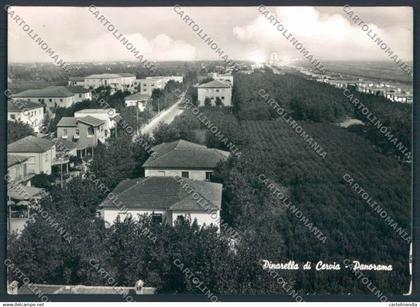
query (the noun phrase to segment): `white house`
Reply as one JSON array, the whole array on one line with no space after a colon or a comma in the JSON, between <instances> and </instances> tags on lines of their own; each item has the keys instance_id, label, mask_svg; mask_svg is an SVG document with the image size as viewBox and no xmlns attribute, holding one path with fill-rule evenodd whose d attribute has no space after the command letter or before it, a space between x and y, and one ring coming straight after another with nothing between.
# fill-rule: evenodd
<instances>
[{"instance_id":1,"label":"white house","mask_svg":"<svg viewBox=\"0 0 420 307\"><path fill-rule=\"evenodd\" d=\"M15 101L21 99L22 99L43 104L46 106L46 111L50 113L54 112L57 107L66 108L71 107L74 102L74 93L70 91L64 86L51 86L41 89L31 89L12 95L12 99Z\"/></svg>"},{"instance_id":2,"label":"white house","mask_svg":"<svg viewBox=\"0 0 420 307\"><path fill-rule=\"evenodd\" d=\"M230 153L228 152L212 148L182 140L160 144L152 148L153 153L145 162L143 165L146 177L153 176L165 176L175 177L175 176L197 180L209 180L219 162L225 160L229 157Z\"/></svg>"},{"instance_id":3,"label":"white house","mask_svg":"<svg viewBox=\"0 0 420 307\"><path fill-rule=\"evenodd\" d=\"M74 94L74 95L73 99L75 103L80 102L86 100L92 100L92 94L90 90L85 88L81 86L67 86L67 89Z\"/></svg>"},{"instance_id":4,"label":"white house","mask_svg":"<svg viewBox=\"0 0 420 307\"><path fill-rule=\"evenodd\" d=\"M90 116L98 119L104 121L105 137L106 139L110 137L111 135L111 129L114 129L117 125L117 118L119 118L119 115L114 108L110 108L106 109L85 109L77 111L74 114L74 118L78 119Z\"/></svg>"},{"instance_id":5,"label":"white house","mask_svg":"<svg viewBox=\"0 0 420 307\"><path fill-rule=\"evenodd\" d=\"M150 99L150 97L148 94L144 94L140 92L133 94L125 97L125 103L127 107L133 107L131 106L137 107L142 112L143 112L147 104Z\"/></svg>"},{"instance_id":6,"label":"white house","mask_svg":"<svg viewBox=\"0 0 420 307\"><path fill-rule=\"evenodd\" d=\"M95 74L83 77L83 87L89 89L95 89L102 86L107 87L111 87L112 90L123 90L132 91L134 87L134 82L136 78L135 74L128 73L106 73L104 74ZM81 77L75 77L69 79L69 85L71 86L82 85Z\"/></svg>"},{"instance_id":7,"label":"white house","mask_svg":"<svg viewBox=\"0 0 420 307\"><path fill-rule=\"evenodd\" d=\"M54 143L46 139L33 136L28 136L19 140L8 145L7 152L8 150L8 154L21 156L29 158L26 162L28 174L39 174L43 173L47 174L51 174L52 165L56 157L56 152Z\"/></svg>"},{"instance_id":8,"label":"white house","mask_svg":"<svg viewBox=\"0 0 420 307\"><path fill-rule=\"evenodd\" d=\"M201 84L196 86L197 88L198 99L199 106L204 106L206 103L206 101L212 105L231 106L232 88L231 84L217 80L214 80L207 83Z\"/></svg>"},{"instance_id":9,"label":"white house","mask_svg":"<svg viewBox=\"0 0 420 307\"><path fill-rule=\"evenodd\" d=\"M79 86L84 87L85 85L85 78L83 77L70 77L68 82L68 86L73 87Z\"/></svg>"},{"instance_id":10,"label":"white house","mask_svg":"<svg viewBox=\"0 0 420 307\"><path fill-rule=\"evenodd\" d=\"M32 102L18 99L13 101L8 101L8 121L21 122L27 124L32 127L35 133L39 133L44 119L44 107L39 103Z\"/></svg>"},{"instance_id":11,"label":"white house","mask_svg":"<svg viewBox=\"0 0 420 307\"><path fill-rule=\"evenodd\" d=\"M108 198L99 206L99 213L103 220L109 225L113 224L119 217L122 221L127 217L132 217L134 220L143 215L150 216L153 221L160 223L167 223L173 226L176 220L183 219L192 221L196 220L197 224L201 226L209 226L212 224L220 228L220 216L222 193L222 185L217 183L213 183L182 178L168 177L146 177L148 178L127 179L118 184L112 193L115 194L114 201ZM123 204L124 208L119 205Z\"/></svg>"},{"instance_id":12,"label":"white house","mask_svg":"<svg viewBox=\"0 0 420 307\"><path fill-rule=\"evenodd\" d=\"M233 75L229 74L222 74L214 73L210 73L209 76L213 78L215 80L221 81L227 83L228 83L233 86Z\"/></svg>"},{"instance_id":13,"label":"white house","mask_svg":"<svg viewBox=\"0 0 420 307\"><path fill-rule=\"evenodd\" d=\"M140 79L136 80L140 85L140 91L142 94L146 94L150 96L151 96L154 89L164 89L167 83L172 80L173 81L181 83L183 82L183 76L149 76L151 77L147 77L144 79Z\"/></svg>"}]
</instances>

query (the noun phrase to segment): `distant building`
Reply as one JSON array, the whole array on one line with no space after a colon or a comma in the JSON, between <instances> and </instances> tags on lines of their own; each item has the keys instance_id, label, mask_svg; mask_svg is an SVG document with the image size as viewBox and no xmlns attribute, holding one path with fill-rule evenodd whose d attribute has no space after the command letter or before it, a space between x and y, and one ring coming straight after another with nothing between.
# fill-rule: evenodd
<instances>
[{"instance_id":1,"label":"distant building","mask_svg":"<svg viewBox=\"0 0 420 307\"><path fill-rule=\"evenodd\" d=\"M70 77L68 83L69 86L71 87L75 87L79 86L84 87L85 85L85 78L83 77Z\"/></svg>"},{"instance_id":2,"label":"distant building","mask_svg":"<svg viewBox=\"0 0 420 307\"><path fill-rule=\"evenodd\" d=\"M119 217L122 221L127 217L131 217L137 219L139 215L146 215L151 217L154 222L174 225L175 221L179 219L183 219L192 221L196 220L198 225L203 226L209 226L212 224L220 228L220 216L222 193L222 185L217 183L213 183L182 178L168 177L149 177L145 178L129 179L123 181L114 189L113 193L118 201L122 202L127 210L122 212L109 198L99 205L99 214L108 225L112 225ZM196 198L193 198L196 194L185 188L186 183L194 192L198 192L202 200L199 204Z\"/></svg>"},{"instance_id":3,"label":"distant building","mask_svg":"<svg viewBox=\"0 0 420 307\"><path fill-rule=\"evenodd\" d=\"M137 107L142 112L144 111L147 104L150 99L150 97L148 94L144 94L140 92L133 94L125 97L125 105L128 107L133 107L131 106Z\"/></svg>"},{"instance_id":4,"label":"distant building","mask_svg":"<svg viewBox=\"0 0 420 307\"><path fill-rule=\"evenodd\" d=\"M209 180L219 162L225 160L229 157L230 153L228 152L212 148L182 140L160 144L155 146L151 149L153 153L145 162L143 165L146 177L153 176L176 176L198 180Z\"/></svg>"},{"instance_id":5,"label":"distant building","mask_svg":"<svg viewBox=\"0 0 420 307\"><path fill-rule=\"evenodd\" d=\"M229 74L222 74L214 73L210 73L209 76L215 80L216 80L228 83L233 86L233 75Z\"/></svg>"},{"instance_id":6,"label":"distant building","mask_svg":"<svg viewBox=\"0 0 420 307\"><path fill-rule=\"evenodd\" d=\"M104 125L105 139L109 138L111 135L111 130L115 128L117 126L119 115L114 108L109 108L107 109L85 109L77 111L74 113L74 117L77 118L82 118L88 116L90 116L104 121Z\"/></svg>"},{"instance_id":7,"label":"distant building","mask_svg":"<svg viewBox=\"0 0 420 307\"><path fill-rule=\"evenodd\" d=\"M99 142L104 143L106 138L104 124L105 126L105 121L96 118L89 115L81 118L69 117L62 117L57 126L57 138L59 138L77 143L77 148L78 156L82 157L88 154L88 153L93 154L93 149L97 146Z\"/></svg>"},{"instance_id":8,"label":"distant building","mask_svg":"<svg viewBox=\"0 0 420 307\"><path fill-rule=\"evenodd\" d=\"M73 99L75 103L80 102L86 100L92 100L92 94L90 90L85 88L81 86L67 86L67 89L73 93L74 94L74 98Z\"/></svg>"},{"instance_id":9,"label":"distant building","mask_svg":"<svg viewBox=\"0 0 420 307\"><path fill-rule=\"evenodd\" d=\"M70 91L64 86L51 86L41 89L31 89L12 95L12 99L14 100L22 99L43 104L46 106L46 111L50 113L54 112L57 107L68 108L72 106L74 102L74 93Z\"/></svg>"},{"instance_id":10,"label":"distant building","mask_svg":"<svg viewBox=\"0 0 420 307\"><path fill-rule=\"evenodd\" d=\"M232 87L229 83L216 80L214 80L207 83L202 84L195 86L197 87L198 99L199 106L204 106L207 100L211 105L216 105L218 104L217 100L223 106L231 107Z\"/></svg>"},{"instance_id":11,"label":"distant building","mask_svg":"<svg viewBox=\"0 0 420 307\"><path fill-rule=\"evenodd\" d=\"M17 99L13 101L8 101L8 121L21 122L30 126L31 126L35 133L39 133L44 119L44 108L42 104L20 99Z\"/></svg>"},{"instance_id":12,"label":"distant building","mask_svg":"<svg viewBox=\"0 0 420 307\"><path fill-rule=\"evenodd\" d=\"M140 85L140 93L149 95L149 97L151 96L154 89L164 89L167 83L172 80L173 81L181 83L183 82L183 76L150 76L152 77L147 77L144 79L139 79L138 81Z\"/></svg>"},{"instance_id":13,"label":"distant building","mask_svg":"<svg viewBox=\"0 0 420 307\"><path fill-rule=\"evenodd\" d=\"M125 91L132 91L134 87L134 81L137 77L133 74L129 73L106 73L102 74L94 74L84 77L71 77L68 82L68 85L73 87L76 86L81 86L87 89L96 89L100 87L110 87L114 91L118 90Z\"/></svg>"},{"instance_id":14,"label":"distant building","mask_svg":"<svg viewBox=\"0 0 420 307\"><path fill-rule=\"evenodd\" d=\"M8 145L8 154L21 156L29 158L26 162L27 173L39 174L44 173L50 175L53 163L56 158L56 152L54 143L46 139L32 136L28 136L19 140Z\"/></svg>"}]
</instances>

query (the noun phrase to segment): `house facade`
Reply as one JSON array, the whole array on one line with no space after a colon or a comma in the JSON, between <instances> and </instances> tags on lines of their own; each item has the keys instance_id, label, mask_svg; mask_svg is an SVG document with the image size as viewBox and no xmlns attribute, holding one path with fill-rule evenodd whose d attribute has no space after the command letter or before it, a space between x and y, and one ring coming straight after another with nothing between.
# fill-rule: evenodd
<instances>
[{"instance_id":1,"label":"house facade","mask_svg":"<svg viewBox=\"0 0 420 307\"><path fill-rule=\"evenodd\" d=\"M111 89L115 91L118 90L125 91L123 90L131 91L134 87L134 82L136 79L136 75L129 73L118 73L114 74L108 73L103 74L94 74L84 77L73 77L68 81L69 86L82 86L86 89L95 89L101 87L111 87Z\"/></svg>"},{"instance_id":2,"label":"house facade","mask_svg":"<svg viewBox=\"0 0 420 307\"><path fill-rule=\"evenodd\" d=\"M91 116L86 116L81 118L69 117L62 117L57 126L57 138L59 138L77 143L77 150L79 156L85 156L88 152L93 153L93 148L97 146L99 142L104 143L106 139L104 126L105 122L102 120L95 118Z\"/></svg>"},{"instance_id":3,"label":"house facade","mask_svg":"<svg viewBox=\"0 0 420 307\"><path fill-rule=\"evenodd\" d=\"M31 101L17 99L17 100L8 101L8 121L21 122L30 126L31 126L35 133L39 133L44 119L44 107L40 103L30 102Z\"/></svg>"},{"instance_id":4,"label":"house facade","mask_svg":"<svg viewBox=\"0 0 420 307\"><path fill-rule=\"evenodd\" d=\"M209 181L218 163L225 160L229 157L230 153L228 152L212 148L182 140L178 140L170 143L163 143L153 147L151 156L147 159L143 165L146 177L156 176L161 177L180 177L203 181Z\"/></svg>"},{"instance_id":5,"label":"house facade","mask_svg":"<svg viewBox=\"0 0 420 307\"><path fill-rule=\"evenodd\" d=\"M172 80L173 81L181 83L183 82L183 76L150 76L152 77L147 77L144 79L140 79L137 81L140 85L140 93L148 95L150 97L152 94L154 89L164 89L167 83Z\"/></svg>"},{"instance_id":6,"label":"house facade","mask_svg":"<svg viewBox=\"0 0 420 307\"><path fill-rule=\"evenodd\" d=\"M104 121L104 129L105 139L109 138L111 135L111 130L115 128L117 126L119 115L114 108L110 108L106 109L85 109L77 111L73 114L76 119L85 117L90 116L98 119Z\"/></svg>"},{"instance_id":7,"label":"house facade","mask_svg":"<svg viewBox=\"0 0 420 307\"><path fill-rule=\"evenodd\" d=\"M101 217L107 225L112 225L118 218L122 220L129 218L137 219L141 216L149 216L154 222L174 225L177 220L183 220L196 221L199 226L208 226L213 225L220 228L220 216L222 192L222 185L220 184L175 177L148 177L124 180L114 189L113 193L117 202L107 199L100 205L99 213ZM200 203L196 198L198 194L200 198ZM124 209L118 205L124 203Z\"/></svg>"},{"instance_id":8,"label":"house facade","mask_svg":"<svg viewBox=\"0 0 420 307\"><path fill-rule=\"evenodd\" d=\"M56 157L56 152L54 143L46 139L32 136L28 136L8 145L8 154L21 156L27 158L26 162L25 160L26 166L27 174L39 174L43 173L49 175L51 174L52 165Z\"/></svg>"},{"instance_id":9,"label":"house facade","mask_svg":"<svg viewBox=\"0 0 420 307\"><path fill-rule=\"evenodd\" d=\"M125 105L128 107L137 107L142 113L145 109L147 104L150 99L150 96L147 94L143 94L140 92L125 97Z\"/></svg>"},{"instance_id":10,"label":"house facade","mask_svg":"<svg viewBox=\"0 0 420 307\"><path fill-rule=\"evenodd\" d=\"M231 107L232 88L231 84L217 80L214 80L207 83L201 84L196 86L197 88L197 93L198 97L197 100L199 106L205 106L207 101L212 105L217 105L219 100L220 105L228 107Z\"/></svg>"},{"instance_id":11,"label":"house facade","mask_svg":"<svg viewBox=\"0 0 420 307\"><path fill-rule=\"evenodd\" d=\"M74 94L65 87L63 86L51 86L41 89L29 89L11 96L14 101L21 99L27 100L31 102L40 103L45 105L47 113L53 113L57 107L68 108L72 106L74 102Z\"/></svg>"},{"instance_id":12,"label":"house facade","mask_svg":"<svg viewBox=\"0 0 420 307\"><path fill-rule=\"evenodd\" d=\"M81 86L68 86L67 89L74 94L73 99L74 103L75 103L87 100L92 100L92 94L90 90L85 88Z\"/></svg>"}]
</instances>

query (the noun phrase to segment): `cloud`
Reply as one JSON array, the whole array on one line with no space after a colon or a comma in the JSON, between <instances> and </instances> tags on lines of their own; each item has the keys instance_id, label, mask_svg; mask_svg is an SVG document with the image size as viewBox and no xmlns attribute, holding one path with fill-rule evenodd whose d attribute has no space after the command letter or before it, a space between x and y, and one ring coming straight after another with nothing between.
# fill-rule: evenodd
<instances>
[{"instance_id":1,"label":"cloud","mask_svg":"<svg viewBox=\"0 0 420 307\"><path fill-rule=\"evenodd\" d=\"M341 8L337 8L336 13L322 14L314 7L269 7L270 11L275 14L280 23L310 51L316 57L322 60L383 60L388 58L385 54L366 34L360 27L353 24L347 17L345 13ZM263 16L259 14L251 23L233 28L233 33L239 41L257 45L268 53L276 52L285 57L290 58L300 57L298 53L287 39ZM375 24L369 23L369 27L380 37L400 56L408 60L412 60L412 32L409 28L401 26L388 28L386 31ZM374 8L370 14L374 14Z\"/></svg>"}]
</instances>

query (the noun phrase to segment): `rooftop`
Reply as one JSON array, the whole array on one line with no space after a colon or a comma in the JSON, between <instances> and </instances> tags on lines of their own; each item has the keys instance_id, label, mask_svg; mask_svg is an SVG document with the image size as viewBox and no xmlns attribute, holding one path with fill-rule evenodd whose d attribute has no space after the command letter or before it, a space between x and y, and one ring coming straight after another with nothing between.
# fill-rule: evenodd
<instances>
[{"instance_id":1,"label":"rooftop","mask_svg":"<svg viewBox=\"0 0 420 307\"><path fill-rule=\"evenodd\" d=\"M12 101L8 101L8 112L22 112L39 108L44 108L42 107L44 106L39 103L31 102L26 100L18 99L19 100Z\"/></svg>"},{"instance_id":2,"label":"rooftop","mask_svg":"<svg viewBox=\"0 0 420 307\"><path fill-rule=\"evenodd\" d=\"M91 126L99 126L105 124L105 121L99 119L89 115L84 117L78 118L77 119L77 120L83 123L87 124Z\"/></svg>"},{"instance_id":3,"label":"rooftop","mask_svg":"<svg viewBox=\"0 0 420 307\"><path fill-rule=\"evenodd\" d=\"M29 157L16 155L9 155L8 153L7 158L7 166L8 168L12 166L23 162L29 159Z\"/></svg>"},{"instance_id":4,"label":"rooftop","mask_svg":"<svg viewBox=\"0 0 420 307\"><path fill-rule=\"evenodd\" d=\"M88 93L91 91L88 89L83 88L85 87L80 86L67 86L66 88L73 93Z\"/></svg>"},{"instance_id":5,"label":"rooftop","mask_svg":"<svg viewBox=\"0 0 420 307\"><path fill-rule=\"evenodd\" d=\"M62 117L58 123L57 122L57 127L76 127L77 125L77 119L73 117Z\"/></svg>"},{"instance_id":6,"label":"rooftop","mask_svg":"<svg viewBox=\"0 0 420 307\"><path fill-rule=\"evenodd\" d=\"M167 177L145 177L147 178L128 179L123 181L117 185L113 192L124 205L128 208L135 208L161 210L178 210L201 211L208 211L208 209L199 204L196 199L192 198L193 193L187 193L182 185L184 182L191 186L195 192L199 193L208 203L209 208L217 209L221 209L222 189L222 184L194 180L185 178ZM113 202L108 198L100 205L105 208L116 208Z\"/></svg>"},{"instance_id":7,"label":"rooftop","mask_svg":"<svg viewBox=\"0 0 420 307\"><path fill-rule=\"evenodd\" d=\"M106 73L104 74L93 74L86 77L84 78L87 79L114 79L122 77L118 74L112 74Z\"/></svg>"},{"instance_id":8,"label":"rooftop","mask_svg":"<svg viewBox=\"0 0 420 307\"><path fill-rule=\"evenodd\" d=\"M124 287L116 286L118 287L108 286L96 286L74 285L60 285L38 284L33 284L33 289L40 289L43 294L115 294L122 294L127 295L129 294L136 295L135 287ZM33 290L27 285L23 285L18 289L18 295L29 294L33 295ZM143 294L154 294L157 288L149 287L143 287Z\"/></svg>"},{"instance_id":9,"label":"rooftop","mask_svg":"<svg viewBox=\"0 0 420 307\"><path fill-rule=\"evenodd\" d=\"M231 84L224 82L223 82L219 80L212 80L214 81L210 81L210 82L198 85L197 88L230 88L232 87Z\"/></svg>"},{"instance_id":10,"label":"rooftop","mask_svg":"<svg viewBox=\"0 0 420 307\"><path fill-rule=\"evenodd\" d=\"M15 97L23 97L21 98L28 97L26 98L35 97L43 98L46 97L70 97L74 96L73 92L69 91L66 87L62 86L50 86L42 89L29 89L19 93L18 93L12 96Z\"/></svg>"},{"instance_id":11,"label":"rooftop","mask_svg":"<svg viewBox=\"0 0 420 307\"><path fill-rule=\"evenodd\" d=\"M46 139L33 136L28 136L19 140L8 145L8 152L11 153L41 153L45 152L55 145L54 144L54 143L49 140Z\"/></svg>"},{"instance_id":12,"label":"rooftop","mask_svg":"<svg viewBox=\"0 0 420 307\"><path fill-rule=\"evenodd\" d=\"M210 169L215 168L220 161L227 159L230 153L229 152L207 147L206 146L197 144L180 139L176 141L168 143L163 143L153 147L152 149L153 153L146 161L143 165L143 167L150 168L175 168L198 169Z\"/></svg>"}]
</instances>

